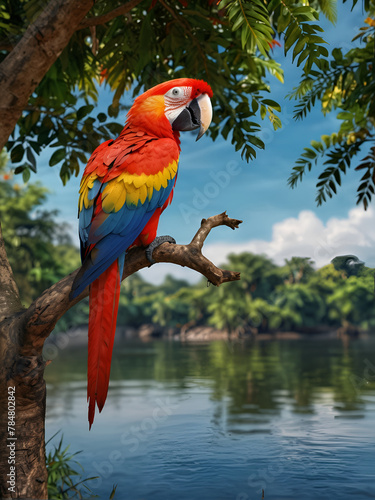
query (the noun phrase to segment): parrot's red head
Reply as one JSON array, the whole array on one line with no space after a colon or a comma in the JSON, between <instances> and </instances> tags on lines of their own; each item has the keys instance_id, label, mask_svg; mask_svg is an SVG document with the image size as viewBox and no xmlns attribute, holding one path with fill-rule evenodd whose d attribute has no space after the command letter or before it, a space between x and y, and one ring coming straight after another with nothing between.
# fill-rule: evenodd
<instances>
[{"instance_id":1,"label":"parrot's red head","mask_svg":"<svg viewBox=\"0 0 375 500\"><path fill-rule=\"evenodd\" d=\"M197 140L205 133L212 120L212 108L210 99L213 94L210 86L205 81L186 78L181 78L159 84L137 97L128 114L128 123L159 137L178 136L179 131L186 131L199 129Z\"/></svg>"}]
</instances>

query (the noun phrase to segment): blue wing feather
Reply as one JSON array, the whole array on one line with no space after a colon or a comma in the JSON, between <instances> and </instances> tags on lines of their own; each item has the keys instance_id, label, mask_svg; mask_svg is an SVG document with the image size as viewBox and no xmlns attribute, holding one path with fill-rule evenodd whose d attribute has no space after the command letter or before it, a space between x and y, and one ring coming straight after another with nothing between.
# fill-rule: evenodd
<instances>
[{"instance_id":1,"label":"blue wing feather","mask_svg":"<svg viewBox=\"0 0 375 500\"><path fill-rule=\"evenodd\" d=\"M101 188L102 184L99 179L96 179L93 184L92 188L89 190L88 195L88 199L91 201L95 199L99 192Z\"/></svg>"},{"instance_id":2,"label":"blue wing feather","mask_svg":"<svg viewBox=\"0 0 375 500\"><path fill-rule=\"evenodd\" d=\"M175 178L169 180L166 188L161 187L159 191L154 190L151 200L146 199L144 203L139 202L137 206L133 205L129 207L126 202L118 212L111 212L99 226L91 230L93 207L88 209L84 207L80 213L80 235L83 248L87 248L90 245L95 244L94 250L87 255L81 272L76 277L72 290L72 297L76 297L106 269L117 258L121 256L136 239L152 216L156 208L162 207L168 198L175 184ZM106 185L101 184L101 193ZM97 190L97 186L94 182L95 190ZM100 193L99 189L96 195Z\"/></svg>"}]
</instances>

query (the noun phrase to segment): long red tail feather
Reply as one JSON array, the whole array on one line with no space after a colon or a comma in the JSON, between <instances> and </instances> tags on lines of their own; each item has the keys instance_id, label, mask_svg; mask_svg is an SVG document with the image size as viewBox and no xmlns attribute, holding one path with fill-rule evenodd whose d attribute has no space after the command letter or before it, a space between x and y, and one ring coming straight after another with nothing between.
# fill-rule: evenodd
<instances>
[{"instance_id":1,"label":"long red tail feather","mask_svg":"<svg viewBox=\"0 0 375 500\"><path fill-rule=\"evenodd\" d=\"M120 276L117 258L116 261L91 284L90 289L90 304L88 336L88 347L87 396L89 404L88 417L90 430L94 419L95 411L95 403L98 407L100 413L106 400L109 382L112 355L118 309L120 290Z\"/></svg>"}]
</instances>

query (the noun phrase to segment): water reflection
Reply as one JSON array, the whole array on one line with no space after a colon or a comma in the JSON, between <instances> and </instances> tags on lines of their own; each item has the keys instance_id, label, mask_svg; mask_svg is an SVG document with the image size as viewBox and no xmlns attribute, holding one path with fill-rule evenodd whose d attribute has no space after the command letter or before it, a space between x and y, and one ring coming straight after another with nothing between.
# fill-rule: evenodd
<instances>
[{"instance_id":1,"label":"water reflection","mask_svg":"<svg viewBox=\"0 0 375 500\"><path fill-rule=\"evenodd\" d=\"M94 492L107 499L113 483L118 483L119 498L140 499L230 499L237 500L260 499L262 488L266 493L265 498L354 498L375 498L373 465L375 458L375 359L374 342L358 341L345 345L338 341L303 340L242 343L214 342L202 345L187 345L170 342L157 342L146 344L121 343L115 347L109 396L102 415L97 415L92 431L88 434L85 397L86 391L86 349L62 350L46 371L48 392L47 435L62 427L67 442L84 451L81 460L88 475L101 475Z\"/></svg>"}]
</instances>

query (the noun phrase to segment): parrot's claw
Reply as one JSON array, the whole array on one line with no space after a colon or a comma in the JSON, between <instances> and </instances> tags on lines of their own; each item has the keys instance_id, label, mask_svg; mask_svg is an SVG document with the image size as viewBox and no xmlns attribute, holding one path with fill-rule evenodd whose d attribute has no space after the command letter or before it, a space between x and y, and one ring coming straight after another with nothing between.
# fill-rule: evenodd
<instances>
[{"instance_id":1,"label":"parrot's claw","mask_svg":"<svg viewBox=\"0 0 375 500\"><path fill-rule=\"evenodd\" d=\"M151 265L157 262L153 259L152 255L154 250L163 243L168 242L172 244L176 244L176 240L172 237L167 235L163 236L159 236L155 238L147 248L145 252L147 258Z\"/></svg>"}]
</instances>

